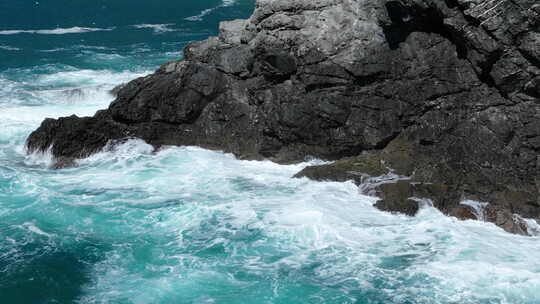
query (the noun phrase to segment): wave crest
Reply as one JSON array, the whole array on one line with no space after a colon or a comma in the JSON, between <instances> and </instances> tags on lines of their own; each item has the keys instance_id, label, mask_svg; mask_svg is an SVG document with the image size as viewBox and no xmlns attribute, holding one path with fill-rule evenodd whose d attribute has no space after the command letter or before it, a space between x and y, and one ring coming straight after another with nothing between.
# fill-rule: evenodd
<instances>
[{"instance_id":1,"label":"wave crest","mask_svg":"<svg viewBox=\"0 0 540 304\"><path fill-rule=\"evenodd\" d=\"M18 51L22 50L20 48L4 45L0 45L0 50L13 51Z\"/></svg>"},{"instance_id":2,"label":"wave crest","mask_svg":"<svg viewBox=\"0 0 540 304\"><path fill-rule=\"evenodd\" d=\"M132 25L132 27L139 29L152 29L155 34L159 34L169 32L176 31L175 29L171 29L170 26L175 25L171 23L167 24L142 24Z\"/></svg>"},{"instance_id":3,"label":"wave crest","mask_svg":"<svg viewBox=\"0 0 540 304\"><path fill-rule=\"evenodd\" d=\"M188 21L202 21L204 17L216 10L224 7L228 7L234 5L236 2L236 0L223 0L221 4L215 7L203 10L198 15L192 16L185 18L184 19Z\"/></svg>"},{"instance_id":4,"label":"wave crest","mask_svg":"<svg viewBox=\"0 0 540 304\"><path fill-rule=\"evenodd\" d=\"M100 28L84 27L74 26L76 27L64 28L47 29L35 30L4 30L0 31L0 35L5 35L28 34L32 34L53 35L74 34L83 33L103 31L111 31L115 29L114 27L108 28Z\"/></svg>"}]
</instances>

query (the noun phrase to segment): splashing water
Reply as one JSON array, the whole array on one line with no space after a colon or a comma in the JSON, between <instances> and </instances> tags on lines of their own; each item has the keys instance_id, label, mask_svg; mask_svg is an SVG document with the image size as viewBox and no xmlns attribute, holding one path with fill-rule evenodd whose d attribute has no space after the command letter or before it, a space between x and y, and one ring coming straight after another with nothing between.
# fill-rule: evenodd
<instances>
[{"instance_id":1,"label":"splashing water","mask_svg":"<svg viewBox=\"0 0 540 304\"><path fill-rule=\"evenodd\" d=\"M202 10L199 14L192 16L184 18L185 20L190 21L203 21L204 18L213 12L221 8L228 7L229 7L235 4L237 2L234 0L224 0L217 6L213 7Z\"/></svg>"},{"instance_id":2,"label":"splashing water","mask_svg":"<svg viewBox=\"0 0 540 304\"><path fill-rule=\"evenodd\" d=\"M241 161L228 154L191 147L168 147L157 151L142 141L133 139L78 162L78 167L50 171L51 154L25 155L24 140L45 118L72 115L90 115L109 104L113 98L108 91L116 85L146 74L160 62L172 59L171 48L178 48L179 35L189 41L201 31L166 31L159 34L128 26L129 30L144 35L145 42L129 41L127 45L57 43L39 54L48 60L2 66L0 72L0 261L0 293L3 303L378 303L404 303L527 304L540 303L540 244L539 239L508 234L491 224L446 217L426 204L416 218L380 212L372 206L376 198L361 195L359 189L351 183L318 182L290 177L310 163L284 166L269 162ZM242 10L244 18L252 11L239 2L218 9ZM18 45L15 38L22 33L10 35L14 40L0 44L24 50L29 46ZM169 24L152 20L130 20L129 24ZM208 1L207 8L219 6L221 1ZM215 31L216 23L207 23L207 31ZM142 64L140 59L150 55L155 59ZM124 35L118 28L106 34ZM95 28L109 28L110 24L97 24Z\"/></svg>"}]
</instances>

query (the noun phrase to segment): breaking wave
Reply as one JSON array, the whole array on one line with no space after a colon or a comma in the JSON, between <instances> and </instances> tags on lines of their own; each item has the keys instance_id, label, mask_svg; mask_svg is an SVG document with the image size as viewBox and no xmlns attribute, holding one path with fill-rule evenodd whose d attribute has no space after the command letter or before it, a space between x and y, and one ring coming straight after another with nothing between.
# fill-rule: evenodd
<instances>
[{"instance_id":1,"label":"breaking wave","mask_svg":"<svg viewBox=\"0 0 540 304\"><path fill-rule=\"evenodd\" d=\"M4 303L227 303L346 304L350 303L391 304L540 304L540 238L508 234L494 224L446 217L424 201L417 217L385 213L374 208L375 194L369 186L359 188L352 183L319 182L291 177L306 166L322 162L315 160L293 165L280 165L267 161L242 161L229 154L192 147L163 147L158 150L141 140L133 139L109 143L104 150L78 162L78 167L50 170L53 159L51 151L27 155L24 147L25 139L44 119L72 115L87 116L107 107L114 98L108 91L117 85L147 74L161 63L176 57L186 42L214 33L215 22L196 24L197 32L174 32L170 41L152 33L175 28L172 24L153 24L133 17L125 24L139 24L139 29L128 32L148 40L130 40L123 44L104 39L82 41L77 36L41 37L58 43L35 44L40 58L28 64L25 59L0 71L0 293ZM70 29L5 31L3 35L28 34L64 34L107 29L75 28ZM21 37L6 37L2 45L32 51L30 44L16 44ZM200 21L220 7L232 6L234 1L224 2L189 19ZM481 217L486 203L463 201ZM525 219L531 233L540 235L540 224ZM369 181L373 183L385 183L400 176L383 176ZM126 32L122 28L113 32L119 42ZM18 61L19 52L3 52Z\"/></svg>"},{"instance_id":2,"label":"breaking wave","mask_svg":"<svg viewBox=\"0 0 540 304\"><path fill-rule=\"evenodd\" d=\"M76 27L64 28L47 29L33 30L0 30L0 35L6 35L27 34L31 34L52 35L75 34L93 32L106 31L110 31L114 30L114 27L108 28L100 28L84 27L74 26Z\"/></svg>"},{"instance_id":3,"label":"breaking wave","mask_svg":"<svg viewBox=\"0 0 540 304\"><path fill-rule=\"evenodd\" d=\"M0 50L11 51L19 51L22 49L15 47L13 47L5 45L0 45Z\"/></svg>"},{"instance_id":4,"label":"breaking wave","mask_svg":"<svg viewBox=\"0 0 540 304\"><path fill-rule=\"evenodd\" d=\"M185 20L190 21L202 21L205 17L211 13L216 10L224 7L228 7L234 5L236 2L236 0L223 0L221 4L215 7L203 10L197 15L192 16L185 18Z\"/></svg>"},{"instance_id":5,"label":"breaking wave","mask_svg":"<svg viewBox=\"0 0 540 304\"><path fill-rule=\"evenodd\" d=\"M139 29L152 29L155 34L159 34L169 32L175 31L176 30L169 27L175 24L139 24L137 25L133 25L132 27Z\"/></svg>"}]
</instances>

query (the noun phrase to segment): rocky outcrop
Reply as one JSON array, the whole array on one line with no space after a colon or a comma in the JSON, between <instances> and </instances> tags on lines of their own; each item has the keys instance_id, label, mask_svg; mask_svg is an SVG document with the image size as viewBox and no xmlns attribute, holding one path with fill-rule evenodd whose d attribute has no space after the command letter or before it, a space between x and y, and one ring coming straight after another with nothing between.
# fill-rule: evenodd
<instances>
[{"instance_id":1,"label":"rocky outcrop","mask_svg":"<svg viewBox=\"0 0 540 304\"><path fill-rule=\"evenodd\" d=\"M60 167L102 149L106 144L131 137L138 137L157 147L164 145L194 145L231 152L241 158L256 159L266 158L281 163L302 161L308 156L337 161L333 164L307 168L297 175L322 180L354 180L368 191L382 197L377 206L383 210L415 214L421 201L426 199L445 213L463 218L479 218L470 208L459 203L467 199L490 202L484 218L512 232L526 233L520 217L540 219L540 5L534 0L259 0L251 19L222 22L219 36L186 46L184 60L167 63L152 75L135 80L116 90L117 97L107 110L100 111L94 117L47 119L27 140L29 152L51 150Z\"/></svg>"}]
</instances>

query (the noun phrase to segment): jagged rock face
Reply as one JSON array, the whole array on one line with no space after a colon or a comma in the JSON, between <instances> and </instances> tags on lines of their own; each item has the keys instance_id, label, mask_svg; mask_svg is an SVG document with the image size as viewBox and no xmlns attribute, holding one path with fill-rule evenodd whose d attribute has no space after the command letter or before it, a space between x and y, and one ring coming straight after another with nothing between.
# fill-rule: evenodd
<instances>
[{"instance_id":1,"label":"jagged rock face","mask_svg":"<svg viewBox=\"0 0 540 304\"><path fill-rule=\"evenodd\" d=\"M351 157L334 165L311 168L299 175L322 179L342 180L366 175L376 175L389 166L398 174L410 177L410 183L379 187L384 210L415 213L408 196L424 195L432 199L436 207L449 214L470 218L470 213L458 204L460 200L468 198L491 202L489 220L515 233L523 228L500 218L516 215L540 219L540 5L533 0L259 0L252 18L221 23L219 36L186 46L184 60L164 64L155 74L132 81L117 91L117 99L105 110L90 118L71 117L45 121L29 138L27 144L30 151L51 149L61 166L97 151L109 142L137 136L154 145L197 145L231 152L242 158L257 159L266 158L279 162L294 162L312 156L333 160Z\"/></svg>"}]
</instances>

